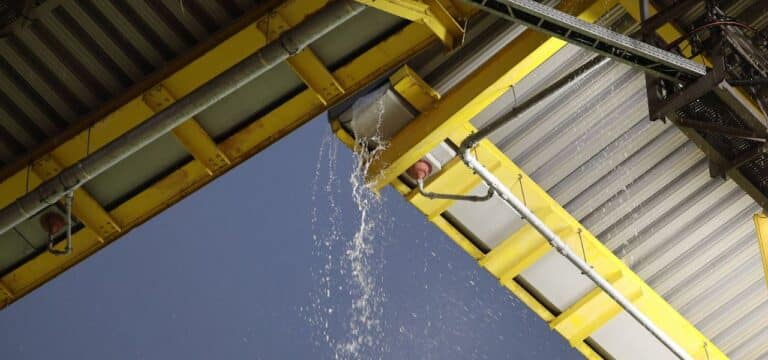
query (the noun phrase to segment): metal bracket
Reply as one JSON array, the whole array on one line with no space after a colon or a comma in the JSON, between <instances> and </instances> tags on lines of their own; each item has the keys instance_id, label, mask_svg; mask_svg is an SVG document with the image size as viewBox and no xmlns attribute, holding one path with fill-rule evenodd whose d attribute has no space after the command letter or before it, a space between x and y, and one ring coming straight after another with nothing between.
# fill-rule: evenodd
<instances>
[{"instance_id":1,"label":"metal bracket","mask_svg":"<svg viewBox=\"0 0 768 360\"><path fill-rule=\"evenodd\" d=\"M740 155L726 164L720 164L714 161L710 160L709 167L711 177L719 177L725 179L731 171L737 169L764 154L768 153L768 150L765 145L761 145L752 150Z\"/></svg>"},{"instance_id":2,"label":"metal bracket","mask_svg":"<svg viewBox=\"0 0 768 360\"><path fill-rule=\"evenodd\" d=\"M480 202L490 200L494 196L495 192L493 188L489 186L486 194L481 196L473 195L440 194L440 193L427 192L424 188L424 184L423 179L417 180L418 186L418 190L421 195L430 199L439 199L454 200L465 201Z\"/></svg>"},{"instance_id":3,"label":"metal bracket","mask_svg":"<svg viewBox=\"0 0 768 360\"><path fill-rule=\"evenodd\" d=\"M666 51L595 24L588 23L551 7L529 0L463 0L473 5L508 20L518 22L524 25L546 33L565 41L619 61L631 66L676 82L687 82L705 75L707 69L702 65L671 52Z\"/></svg>"},{"instance_id":4,"label":"metal bracket","mask_svg":"<svg viewBox=\"0 0 768 360\"><path fill-rule=\"evenodd\" d=\"M725 66L725 60L722 54L722 49L719 45L715 50L713 56L713 67L705 76L700 78L665 100L665 88L660 79L653 80L646 77L648 90L649 110L649 115L651 120L664 119L666 115L679 109L699 98L712 91L721 83L725 80L726 73Z\"/></svg>"}]
</instances>

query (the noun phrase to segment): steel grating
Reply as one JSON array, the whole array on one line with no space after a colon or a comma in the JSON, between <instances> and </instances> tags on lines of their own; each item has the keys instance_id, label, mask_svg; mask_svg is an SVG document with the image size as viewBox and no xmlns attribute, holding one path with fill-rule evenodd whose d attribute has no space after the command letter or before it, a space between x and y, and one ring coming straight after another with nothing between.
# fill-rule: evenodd
<instances>
[{"instance_id":1,"label":"steel grating","mask_svg":"<svg viewBox=\"0 0 768 360\"><path fill-rule=\"evenodd\" d=\"M545 5L529 0L467 0L472 4L499 15L512 21L521 22L527 26L546 33L561 39L634 66L643 68L647 71L660 76L674 80L683 81L690 80L706 74L706 70L703 65L657 48L619 33L614 32L601 26L585 22Z\"/></svg>"}]
</instances>

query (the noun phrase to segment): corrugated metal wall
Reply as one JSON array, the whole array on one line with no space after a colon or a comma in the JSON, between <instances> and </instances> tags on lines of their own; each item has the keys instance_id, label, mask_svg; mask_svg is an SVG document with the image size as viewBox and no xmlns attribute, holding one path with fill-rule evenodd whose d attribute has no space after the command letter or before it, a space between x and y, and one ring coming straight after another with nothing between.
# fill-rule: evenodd
<instances>
[{"instance_id":1,"label":"corrugated metal wall","mask_svg":"<svg viewBox=\"0 0 768 360\"><path fill-rule=\"evenodd\" d=\"M210 35L254 5L254 0L222 0L214 1L192 0L156 0L104 1L98 0L63 1L49 0L31 11L14 32L0 39L0 165L7 163L63 130L71 123L92 111Z\"/></svg>"},{"instance_id":2,"label":"corrugated metal wall","mask_svg":"<svg viewBox=\"0 0 768 360\"><path fill-rule=\"evenodd\" d=\"M715 343L735 359L758 359L768 356L768 331L768 295L751 217L760 208L734 182L710 177L706 156L671 123L649 122L643 74L624 65L613 64L610 68L583 82L571 84L500 131L492 139L509 157L515 161L571 213ZM590 55L584 51L569 45L474 121L479 126L575 67Z\"/></svg>"}]
</instances>

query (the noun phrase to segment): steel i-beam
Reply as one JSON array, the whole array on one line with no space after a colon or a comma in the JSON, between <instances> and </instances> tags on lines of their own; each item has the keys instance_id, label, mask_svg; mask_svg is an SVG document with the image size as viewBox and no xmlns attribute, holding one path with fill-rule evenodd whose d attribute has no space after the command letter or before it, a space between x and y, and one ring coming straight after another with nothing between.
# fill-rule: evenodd
<instances>
[{"instance_id":1,"label":"steel i-beam","mask_svg":"<svg viewBox=\"0 0 768 360\"><path fill-rule=\"evenodd\" d=\"M673 53L658 48L643 42L594 24L588 23L551 7L529 0L462 0L484 10L504 18L544 32L565 41L617 60L652 74L671 80L679 82L687 82L698 78L706 74L706 68L700 64Z\"/></svg>"}]
</instances>

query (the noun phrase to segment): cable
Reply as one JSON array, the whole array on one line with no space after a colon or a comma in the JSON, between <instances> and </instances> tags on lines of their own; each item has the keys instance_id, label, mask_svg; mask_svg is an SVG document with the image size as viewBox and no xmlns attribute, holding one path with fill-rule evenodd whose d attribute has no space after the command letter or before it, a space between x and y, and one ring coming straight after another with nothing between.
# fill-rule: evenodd
<instances>
[{"instance_id":1,"label":"cable","mask_svg":"<svg viewBox=\"0 0 768 360\"><path fill-rule=\"evenodd\" d=\"M666 47L666 50L670 50L676 47L681 43L701 31L717 26L735 26L743 28L748 30L760 36L760 32L752 26L737 21L725 20L721 20L719 21L714 21L700 26L696 28L675 40Z\"/></svg>"}]
</instances>

